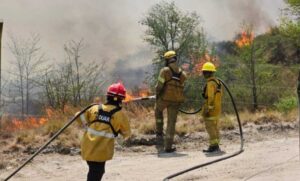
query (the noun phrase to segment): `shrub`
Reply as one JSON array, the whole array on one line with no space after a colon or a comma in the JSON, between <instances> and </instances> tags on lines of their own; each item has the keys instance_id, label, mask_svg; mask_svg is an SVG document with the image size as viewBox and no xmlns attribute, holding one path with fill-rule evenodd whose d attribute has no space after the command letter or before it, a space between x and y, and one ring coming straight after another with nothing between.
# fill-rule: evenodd
<instances>
[{"instance_id":1,"label":"shrub","mask_svg":"<svg viewBox=\"0 0 300 181\"><path fill-rule=\"evenodd\" d=\"M233 130L235 127L235 117L233 116L225 115L220 121L220 126L221 130Z\"/></svg>"},{"instance_id":2,"label":"shrub","mask_svg":"<svg viewBox=\"0 0 300 181\"><path fill-rule=\"evenodd\" d=\"M287 97L280 99L275 105L275 107L280 111L286 113L297 107L298 103L297 102L297 98L295 97Z\"/></svg>"}]
</instances>

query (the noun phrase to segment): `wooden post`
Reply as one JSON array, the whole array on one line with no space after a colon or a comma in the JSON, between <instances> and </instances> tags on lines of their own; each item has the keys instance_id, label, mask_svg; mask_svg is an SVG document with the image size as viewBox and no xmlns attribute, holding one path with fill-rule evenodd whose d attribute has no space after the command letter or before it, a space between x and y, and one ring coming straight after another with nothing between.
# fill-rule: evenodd
<instances>
[{"instance_id":1,"label":"wooden post","mask_svg":"<svg viewBox=\"0 0 300 181\"><path fill-rule=\"evenodd\" d=\"M1 44L2 40L2 34L3 26L3 22L4 21L0 20L0 115L2 111L2 98L1 100L2 92L2 88L1 84L2 86L2 81L1 81L2 79L2 75L1 77L2 71L2 65L1 67L2 62L1 58L2 52L2 42ZM0 116L2 116L1 114Z\"/></svg>"},{"instance_id":2,"label":"wooden post","mask_svg":"<svg viewBox=\"0 0 300 181\"><path fill-rule=\"evenodd\" d=\"M297 94L298 98L298 117L299 125L298 123L299 133L299 161L300 159L300 71L299 69L298 80Z\"/></svg>"}]
</instances>

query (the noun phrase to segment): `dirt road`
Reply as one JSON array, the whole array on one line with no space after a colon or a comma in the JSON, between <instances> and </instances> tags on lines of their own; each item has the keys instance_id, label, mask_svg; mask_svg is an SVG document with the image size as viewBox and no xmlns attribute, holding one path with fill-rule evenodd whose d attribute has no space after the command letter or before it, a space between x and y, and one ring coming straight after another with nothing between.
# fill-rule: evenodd
<instances>
[{"instance_id":1,"label":"dirt road","mask_svg":"<svg viewBox=\"0 0 300 181\"><path fill-rule=\"evenodd\" d=\"M300 180L300 166L298 148L298 137L291 138L279 139L271 141L263 141L256 143L249 143L245 145L245 152L238 156L188 173L178 177L172 180L209 180L213 181L226 180L230 181L237 180L272 180L276 180L280 181L285 180ZM153 181L160 180L173 173L189 167L221 157L222 156L210 157L206 157L201 151L179 152L175 154L161 154L159 157L153 148L152 151L134 153L116 152L114 160L107 162L105 175L103 180L124 181ZM27 180L34 181L75 181L85 180L87 169L86 163L81 160L80 156L67 156L56 154L39 155L30 165L28 165L10 180L15 181ZM227 152L224 156L239 150L239 145L235 144L226 146L222 145L223 150ZM8 173L12 172L13 168L6 170L0 170L0 178L3 179Z\"/></svg>"}]
</instances>

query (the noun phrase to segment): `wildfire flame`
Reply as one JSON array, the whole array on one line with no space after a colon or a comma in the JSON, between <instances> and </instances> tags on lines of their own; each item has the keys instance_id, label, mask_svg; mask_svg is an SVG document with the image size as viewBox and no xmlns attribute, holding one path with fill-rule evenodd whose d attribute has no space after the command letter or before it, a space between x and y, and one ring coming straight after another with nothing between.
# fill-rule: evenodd
<instances>
[{"instance_id":1,"label":"wildfire flame","mask_svg":"<svg viewBox=\"0 0 300 181\"><path fill-rule=\"evenodd\" d=\"M39 118L32 117L27 117L25 120L21 120L17 118L13 118L11 122L11 125L7 127L7 130L10 131L14 131L18 130L27 129L37 128L47 123L47 119L43 117Z\"/></svg>"},{"instance_id":2,"label":"wildfire flame","mask_svg":"<svg viewBox=\"0 0 300 181\"><path fill-rule=\"evenodd\" d=\"M23 119L18 118L14 117L15 118L10 118L11 121L5 126L5 130L10 131L14 131L27 129L31 129L40 127L44 125L54 116L56 116L55 112L54 110L50 108L46 108L45 111L45 116L39 117L29 116Z\"/></svg>"},{"instance_id":3,"label":"wildfire flame","mask_svg":"<svg viewBox=\"0 0 300 181\"><path fill-rule=\"evenodd\" d=\"M122 101L124 102L128 102L132 101L135 97L132 95L128 93L126 93L126 96L124 100Z\"/></svg>"},{"instance_id":4,"label":"wildfire flame","mask_svg":"<svg viewBox=\"0 0 300 181\"><path fill-rule=\"evenodd\" d=\"M123 102L129 102L135 99L136 98L144 97L148 97L149 96L149 92L151 92L147 89L142 89L138 91L137 95L133 95L132 93L128 93L127 91L125 99L124 98Z\"/></svg>"},{"instance_id":5,"label":"wildfire flame","mask_svg":"<svg viewBox=\"0 0 300 181\"><path fill-rule=\"evenodd\" d=\"M55 114L54 113L53 109L49 108L46 108L45 110L47 117L51 117Z\"/></svg>"},{"instance_id":6,"label":"wildfire flame","mask_svg":"<svg viewBox=\"0 0 300 181\"><path fill-rule=\"evenodd\" d=\"M206 52L203 57L197 59L192 57L192 63L194 66L193 70L192 71L193 74L198 75L202 72L202 68L203 64L207 62L212 62L217 68L219 64L218 62L218 58L215 56L210 55L208 52Z\"/></svg>"},{"instance_id":7,"label":"wildfire flame","mask_svg":"<svg viewBox=\"0 0 300 181\"><path fill-rule=\"evenodd\" d=\"M254 34L253 32L249 32L243 31L240 35L239 39L235 40L236 45L240 48L251 45L254 39Z\"/></svg>"}]
</instances>

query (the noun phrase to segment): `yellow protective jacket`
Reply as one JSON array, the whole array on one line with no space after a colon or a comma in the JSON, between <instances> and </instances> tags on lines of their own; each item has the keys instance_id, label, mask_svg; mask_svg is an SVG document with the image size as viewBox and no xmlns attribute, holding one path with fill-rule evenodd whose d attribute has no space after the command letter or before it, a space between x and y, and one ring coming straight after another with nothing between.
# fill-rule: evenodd
<instances>
[{"instance_id":1,"label":"yellow protective jacket","mask_svg":"<svg viewBox=\"0 0 300 181\"><path fill-rule=\"evenodd\" d=\"M203 95L205 99L205 101L202 108L202 116L207 120L213 120L218 119L221 113L221 100L223 92L223 90L221 82L214 77L209 77L211 78L208 78L204 89L203 91Z\"/></svg>"},{"instance_id":2,"label":"yellow protective jacket","mask_svg":"<svg viewBox=\"0 0 300 181\"><path fill-rule=\"evenodd\" d=\"M96 161L101 162L112 159L114 152L114 147L115 137L111 128L108 124L96 122L89 125L92 121L96 120L97 114L98 116L99 105L95 105L89 109L80 117L82 122L86 125L86 130L81 141L81 155L84 160L91 161ZM111 123L115 130L121 134L124 138L128 138L131 133L128 117L124 114L125 113L121 110L112 115L111 119ZM110 111L117 107L111 105L102 105L102 109L105 111Z\"/></svg>"},{"instance_id":3,"label":"yellow protective jacket","mask_svg":"<svg viewBox=\"0 0 300 181\"><path fill-rule=\"evenodd\" d=\"M167 67L162 68L159 74L158 81L156 85L156 92L157 98L159 98L162 100L173 102L182 102L184 101L184 97L183 93L184 83L186 79L186 73L179 68L176 63L172 63ZM176 74L180 75L178 80L176 76L175 79L172 79L173 75L172 71Z\"/></svg>"}]
</instances>

